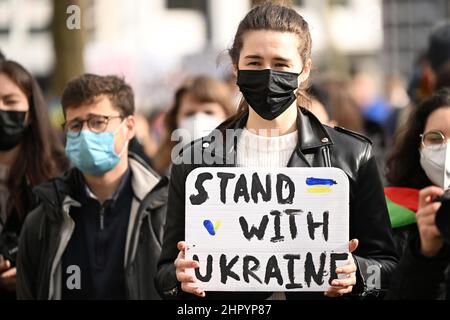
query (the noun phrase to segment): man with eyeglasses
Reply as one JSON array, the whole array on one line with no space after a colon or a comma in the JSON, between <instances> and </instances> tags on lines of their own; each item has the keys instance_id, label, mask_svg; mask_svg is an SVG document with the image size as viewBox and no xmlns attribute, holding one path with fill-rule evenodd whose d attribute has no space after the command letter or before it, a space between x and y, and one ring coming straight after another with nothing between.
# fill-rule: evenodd
<instances>
[{"instance_id":1,"label":"man with eyeglasses","mask_svg":"<svg viewBox=\"0 0 450 320\"><path fill-rule=\"evenodd\" d=\"M121 79L114 76L101 76L85 74L69 82L62 96L62 105L66 121L63 126L67 138L66 153L74 167L62 177L39 186L35 191L40 201L39 207L29 214L22 231L19 257L17 290L19 299L77 299L89 300L158 299L153 280L161 245L167 195L167 180L159 178L140 158L129 151L128 144L135 134L134 100L132 88Z\"/></svg>"}]
</instances>

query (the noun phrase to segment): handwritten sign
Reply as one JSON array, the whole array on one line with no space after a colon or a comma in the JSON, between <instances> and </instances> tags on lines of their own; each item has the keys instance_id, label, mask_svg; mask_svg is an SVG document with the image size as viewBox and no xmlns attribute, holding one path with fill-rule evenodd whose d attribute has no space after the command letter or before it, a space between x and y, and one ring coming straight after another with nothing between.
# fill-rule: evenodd
<instances>
[{"instance_id":1,"label":"handwritten sign","mask_svg":"<svg viewBox=\"0 0 450 320\"><path fill-rule=\"evenodd\" d=\"M347 264L349 233L349 185L348 178L342 170L334 168L274 168L270 169L234 168L214 168L197 168L189 174L186 183L186 221L185 230L187 245L186 258L199 261L201 268L190 271L201 281L201 288L207 291L325 291L330 285L331 280L337 278L335 268Z\"/></svg>"}]
</instances>

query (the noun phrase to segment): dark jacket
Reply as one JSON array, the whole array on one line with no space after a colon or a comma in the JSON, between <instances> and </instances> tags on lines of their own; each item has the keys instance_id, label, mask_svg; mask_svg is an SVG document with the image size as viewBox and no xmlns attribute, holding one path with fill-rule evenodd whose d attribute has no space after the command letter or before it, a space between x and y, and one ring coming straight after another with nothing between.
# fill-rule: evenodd
<instances>
[{"instance_id":1,"label":"dark jacket","mask_svg":"<svg viewBox=\"0 0 450 320\"><path fill-rule=\"evenodd\" d=\"M14 251L15 248L17 248L18 242L19 237L25 217L20 216L17 210L12 210L9 216L0 233L0 255L6 256L2 250L10 250ZM24 180L24 190L21 195L20 199L24 209L26 213L32 210L36 205L36 198L32 192L32 188L28 182ZM11 292L0 288L0 300L16 300L16 292ZM15 267L16 261L11 261ZM13 253L12 258L14 259L15 255Z\"/></svg>"},{"instance_id":2,"label":"dark jacket","mask_svg":"<svg viewBox=\"0 0 450 320\"><path fill-rule=\"evenodd\" d=\"M450 300L450 246L445 244L437 256L430 258L423 256L420 252L420 240L417 225L414 230L410 232L409 238L402 257L392 279L392 284L386 298L390 300L419 299L445 299Z\"/></svg>"},{"instance_id":3,"label":"dark jacket","mask_svg":"<svg viewBox=\"0 0 450 320\"><path fill-rule=\"evenodd\" d=\"M342 169L348 176L350 183L350 239L359 238L359 246L354 254L358 267L358 282L353 291L366 294L370 291L365 280L374 272L368 266L375 265L381 268L381 290L386 290L392 272L398 263L392 236L390 223L383 191L370 142L364 137L341 128L332 128L322 125L314 115L301 107L298 118L299 143L289 162L287 167L319 167L330 166ZM185 181L189 173L196 168L209 166L204 162L200 164L174 164L172 170L169 191L167 218L162 252L156 280L159 292L165 299L184 294L179 292L180 284L176 281L174 262L178 254L177 243L184 240L185 210ZM231 145L211 136L195 141L182 152L191 154L198 153L205 155L202 159L213 159L218 163L225 163L217 166L234 166L236 154L233 142ZM218 293L208 292L206 296L210 298L247 298L264 299L271 293ZM249 114L234 121L228 121L219 126L219 130L244 128ZM316 298L323 297L322 293L318 294L292 293L287 293L287 298ZM216 143L225 144L224 148L216 147ZM380 290L371 290L378 294Z\"/></svg>"},{"instance_id":4,"label":"dark jacket","mask_svg":"<svg viewBox=\"0 0 450 320\"><path fill-rule=\"evenodd\" d=\"M19 299L61 299L61 258L74 229L74 223L69 214L70 206L80 206L72 197L75 191L73 185L76 173L73 169L64 176L53 180L36 188L35 192L41 201L38 207L29 214L24 224L21 234L18 259L17 292ZM129 164L132 172L132 180L133 196L124 255L125 259L124 269L127 299L159 299L153 280L156 273L156 263L161 251L161 244L163 228L165 221L165 206L167 198L167 178L160 179L136 156L130 154Z\"/></svg>"}]
</instances>

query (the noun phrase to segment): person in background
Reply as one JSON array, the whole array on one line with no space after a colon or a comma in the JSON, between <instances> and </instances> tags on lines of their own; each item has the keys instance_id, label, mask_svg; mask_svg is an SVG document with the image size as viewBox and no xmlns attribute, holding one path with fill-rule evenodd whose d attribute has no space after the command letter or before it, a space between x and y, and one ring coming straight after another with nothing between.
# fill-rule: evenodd
<instances>
[{"instance_id":1,"label":"person in background","mask_svg":"<svg viewBox=\"0 0 450 320\"><path fill-rule=\"evenodd\" d=\"M326 92L317 84L312 84L308 89L308 94L310 98L310 101L308 109L319 119L321 123L333 127L337 124L333 117L334 115L331 107L330 98L327 92Z\"/></svg>"},{"instance_id":2,"label":"person in background","mask_svg":"<svg viewBox=\"0 0 450 320\"><path fill-rule=\"evenodd\" d=\"M397 228L396 232L398 246L402 256L393 280L392 286L387 296L388 299L450 299L450 245L444 242L441 232L436 223L436 214L443 204L433 200L450 189L450 88L445 88L438 91L425 101L412 113L402 134L398 137L395 151L390 159L389 166L388 179L394 185L405 188L397 193L398 201L402 201L402 213L404 217L404 226ZM446 215L450 212L440 212ZM404 196L400 198L402 192Z\"/></svg>"},{"instance_id":3,"label":"person in background","mask_svg":"<svg viewBox=\"0 0 450 320\"><path fill-rule=\"evenodd\" d=\"M153 280L156 270L156 264L160 253L167 195L167 178L160 179L143 160L129 151L129 141L135 136L134 96L131 87L118 77L84 74L68 83L62 95L62 103L65 119L64 130L66 134L66 154L75 167L60 177L34 188L40 204L28 215L22 230L18 259L17 293L19 299L109 300L138 299L159 299Z\"/></svg>"},{"instance_id":4,"label":"person in background","mask_svg":"<svg viewBox=\"0 0 450 320\"><path fill-rule=\"evenodd\" d=\"M387 99L392 108L391 112L384 126L388 137L388 144L392 146L392 140L396 132L396 121L399 113L410 105L411 101L407 91L407 86L406 81L401 75L397 74L386 75L385 80L386 81L385 90Z\"/></svg>"},{"instance_id":5,"label":"person in background","mask_svg":"<svg viewBox=\"0 0 450 320\"><path fill-rule=\"evenodd\" d=\"M129 145L129 151L135 154L141 158L149 167L153 167L153 163L143 146L139 139L135 138L134 138L130 140Z\"/></svg>"},{"instance_id":6,"label":"person in background","mask_svg":"<svg viewBox=\"0 0 450 320\"><path fill-rule=\"evenodd\" d=\"M426 53L426 58L423 64L423 69L422 82L427 82L426 91L424 94L424 98L428 97L436 91L438 74L450 60L450 22L444 22L438 24L430 35L428 49Z\"/></svg>"},{"instance_id":7,"label":"person in background","mask_svg":"<svg viewBox=\"0 0 450 320\"><path fill-rule=\"evenodd\" d=\"M441 69L437 75L436 88L439 89L447 87L450 87L450 61L444 65Z\"/></svg>"},{"instance_id":8,"label":"person in background","mask_svg":"<svg viewBox=\"0 0 450 320\"><path fill-rule=\"evenodd\" d=\"M398 110L392 113L389 122L395 124L394 127L397 130L402 130L402 126L407 120L411 112L423 101L433 94L439 88L443 87L437 78L441 77L441 81L443 81L440 74L450 61L450 22L439 22L428 37L428 47L418 57L413 67L414 71L407 90L411 100L410 106Z\"/></svg>"},{"instance_id":9,"label":"person in background","mask_svg":"<svg viewBox=\"0 0 450 320\"><path fill-rule=\"evenodd\" d=\"M35 206L35 199L31 191L33 187L60 174L64 170L68 168L68 162L64 154L64 150L61 142L51 127L46 105L40 88L34 77L18 63L8 60L0 61L0 299L15 298L16 282L16 256L19 236L27 213Z\"/></svg>"},{"instance_id":10,"label":"person in background","mask_svg":"<svg viewBox=\"0 0 450 320\"><path fill-rule=\"evenodd\" d=\"M350 90L353 100L360 111L362 117L364 133L370 138L376 147L376 151L375 154L380 157L378 163L380 166L384 162L387 143L387 135L384 127L390 115L391 109L384 99L377 93L375 82L369 74L362 72L360 72L355 74L351 84ZM383 170L383 165L379 167Z\"/></svg>"},{"instance_id":11,"label":"person in background","mask_svg":"<svg viewBox=\"0 0 450 320\"><path fill-rule=\"evenodd\" d=\"M222 81L206 76L198 76L187 80L176 92L174 104L171 109L167 112L165 119L165 125L166 133L160 148L155 157L155 166L158 172L162 174L167 174L171 164L172 148L180 141L185 144L207 135L227 118L233 114L235 110L232 103L232 97L229 87Z\"/></svg>"},{"instance_id":12,"label":"person in background","mask_svg":"<svg viewBox=\"0 0 450 320\"><path fill-rule=\"evenodd\" d=\"M365 134L361 113L351 95L350 86L350 82L343 77L335 75L328 75L317 80L312 86L311 96L317 99L325 106L332 124L333 124L358 133Z\"/></svg>"},{"instance_id":13,"label":"person in background","mask_svg":"<svg viewBox=\"0 0 450 320\"><path fill-rule=\"evenodd\" d=\"M156 148L156 143L151 135L150 127L147 118L143 115L136 115L136 135L130 143L130 150L139 155L150 167L154 167L152 159L157 152L153 150Z\"/></svg>"},{"instance_id":14,"label":"person in background","mask_svg":"<svg viewBox=\"0 0 450 320\"><path fill-rule=\"evenodd\" d=\"M368 72L359 71L354 74L351 86L351 92L354 100L360 109L365 121L369 121L377 124L383 127L387 120L391 111L391 107L383 97L378 93L377 86L372 76Z\"/></svg>"},{"instance_id":15,"label":"person in background","mask_svg":"<svg viewBox=\"0 0 450 320\"><path fill-rule=\"evenodd\" d=\"M394 238L399 255L401 256L407 247L408 237L417 230L416 219L416 213L419 209L419 191L432 185L441 188L447 188L450 182L445 183L445 166L450 160L450 155L446 154L448 147L447 137L450 126L450 120L448 116L450 109L450 89L446 88L439 91L416 108L409 118L402 131L396 136L394 148L388 159L387 166L387 179L389 186L385 188L385 192L392 226L394 230ZM447 164L447 171L450 166Z\"/></svg>"},{"instance_id":16,"label":"person in background","mask_svg":"<svg viewBox=\"0 0 450 320\"><path fill-rule=\"evenodd\" d=\"M364 122L361 112L353 98L351 92L351 87L350 83L345 77L337 75L327 75L316 80L310 89L310 95L313 97L311 106L311 110L315 115L319 111L319 120L321 113L323 118L328 119L324 124L341 127L360 134L364 134L370 139L379 171L381 180L384 182L385 153L386 143L384 132L379 125L371 121L365 120ZM314 105L318 99L324 106L330 106L322 110L328 112L325 116L321 112L321 109Z\"/></svg>"}]
</instances>

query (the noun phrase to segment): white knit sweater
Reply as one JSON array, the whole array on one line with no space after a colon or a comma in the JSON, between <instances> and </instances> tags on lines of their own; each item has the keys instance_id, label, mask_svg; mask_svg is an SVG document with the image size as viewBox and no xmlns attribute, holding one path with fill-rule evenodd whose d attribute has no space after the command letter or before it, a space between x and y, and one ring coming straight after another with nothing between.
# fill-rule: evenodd
<instances>
[{"instance_id":1,"label":"white knit sweater","mask_svg":"<svg viewBox=\"0 0 450 320\"><path fill-rule=\"evenodd\" d=\"M244 129L237 143L237 165L243 167L258 167L263 168L286 167L294 150L297 145L298 139L298 133L297 131L281 136L268 137L259 135L246 129Z\"/></svg>"}]
</instances>

